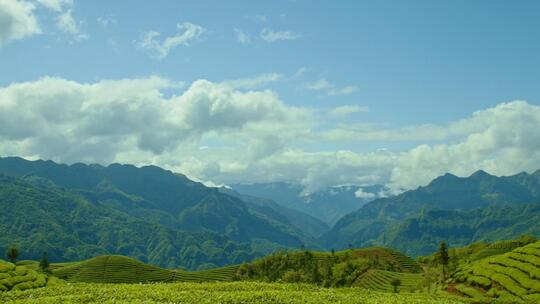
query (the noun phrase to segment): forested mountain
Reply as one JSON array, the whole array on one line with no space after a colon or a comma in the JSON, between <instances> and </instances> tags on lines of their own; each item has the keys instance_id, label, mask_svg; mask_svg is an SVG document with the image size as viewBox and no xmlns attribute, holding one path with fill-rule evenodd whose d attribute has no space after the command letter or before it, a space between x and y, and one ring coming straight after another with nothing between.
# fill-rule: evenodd
<instances>
[{"instance_id":1,"label":"forested mountain","mask_svg":"<svg viewBox=\"0 0 540 304\"><path fill-rule=\"evenodd\" d=\"M250 259L254 256L271 252L278 248L307 246L316 247L312 238L295 227L270 213L264 213L239 199L190 180L184 176L152 166L138 168L134 166L114 164L107 166L77 164L69 166L57 164L51 161L29 161L19 158L0 158L0 173L4 174L0 199L3 209L17 214L2 213L2 229L4 239L0 244L1 250L14 242L25 246L25 252L35 258L45 249L47 241L40 242L38 236L54 231L53 239L69 238L73 242L56 242L57 250L51 249L51 257L61 259L78 259L105 253L125 254L154 264L168 266L174 265L192 268L208 262L218 265ZM23 221L31 226L42 218L47 220L31 234L19 225ZM22 196L26 190L37 193L37 198ZM131 236L123 238L109 235L122 231ZM72 219L72 214L93 214L88 216ZM234 246L242 247L241 253L235 253ZM185 250L191 250L193 255L182 255ZM194 243L200 252L190 247ZM185 238L193 239L192 243L186 242ZM202 248L203 244L210 244L208 248ZM68 250L77 244L78 249ZM48 204L41 203L47 199Z\"/></svg>"},{"instance_id":2,"label":"forested mountain","mask_svg":"<svg viewBox=\"0 0 540 304\"><path fill-rule=\"evenodd\" d=\"M468 177L462 178L449 174L439 177L426 186L392 197L378 199L368 203L359 210L344 217L326 234L321 238L321 242L328 247L342 248L348 246L363 246L375 244L387 244L413 255L424 254L433 250L439 240L448 239L459 245L482 239L511 238L526 232L538 235L540 223L528 220L538 217L538 203L540 203L540 170L532 174L523 173L506 177L495 177L481 170Z\"/></svg>"},{"instance_id":3,"label":"forested mountain","mask_svg":"<svg viewBox=\"0 0 540 304\"><path fill-rule=\"evenodd\" d=\"M270 199L279 204L288 208L294 209L310 215L323 221L328 225L333 225L343 216L360 208L366 203L378 197L384 196L385 187L378 185L362 187L354 186L339 186L331 187L308 194L303 193L303 187L299 185L281 182L273 183L235 184L231 185L232 189L241 194Z\"/></svg>"}]
</instances>

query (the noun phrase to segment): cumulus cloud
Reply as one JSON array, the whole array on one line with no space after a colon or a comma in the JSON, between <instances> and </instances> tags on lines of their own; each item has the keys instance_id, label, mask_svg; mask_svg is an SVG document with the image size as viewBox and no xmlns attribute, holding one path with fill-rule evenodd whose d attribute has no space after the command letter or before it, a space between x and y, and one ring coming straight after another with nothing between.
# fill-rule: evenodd
<instances>
[{"instance_id":1,"label":"cumulus cloud","mask_svg":"<svg viewBox=\"0 0 540 304\"><path fill-rule=\"evenodd\" d=\"M33 35L41 33L41 29L34 14L35 6L27 1L7 0L0 0L0 47L1 47L10 42L15 40L19 40Z\"/></svg>"},{"instance_id":2,"label":"cumulus cloud","mask_svg":"<svg viewBox=\"0 0 540 304\"><path fill-rule=\"evenodd\" d=\"M383 129L379 126L330 125L319 117L321 110L287 105L272 90L260 90L232 84L226 81L219 83L199 79L188 85L159 77L136 79L104 80L93 83L81 83L59 78L47 77L35 81L11 84L0 89L0 154L49 159L68 163L79 162L153 164L184 173L193 178L218 184L242 182L289 181L301 183L307 193L329 186L347 184L354 185L387 184L393 193L426 184L434 178L447 172L465 176L481 168L497 176L537 170L540 165L540 107L523 101L508 102L477 112L466 118L443 125L406 126L396 129ZM335 141L344 141L351 145L366 140L393 141L404 135L410 136L407 140L421 143L408 150L396 151L381 149L371 152L360 152L348 150L323 150L308 145L312 142L323 143L330 148ZM327 134L337 130L352 132L349 137L332 137ZM423 143L438 138L440 143ZM358 196L367 196L359 191Z\"/></svg>"},{"instance_id":3,"label":"cumulus cloud","mask_svg":"<svg viewBox=\"0 0 540 304\"><path fill-rule=\"evenodd\" d=\"M179 46L188 46L199 38L206 31L202 26L188 22L177 24L177 34L172 36L167 37L161 41L159 39L161 35L158 31L148 31L143 34L140 41L136 44L141 48L150 51L155 58L161 59L167 56L171 50Z\"/></svg>"},{"instance_id":4,"label":"cumulus cloud","mask_svg":"<svg viewBox=\"0 0 540 304\"><path fill-rule=\"evenodd\" d=\"M286 31L275 31L269 28L263 28L260 33L260 37L264 40L271 43L279 41L290 40L295 40L300 38L302 36L298 33L293 31L288 30Z\"/></svg>"},{"instance_id":5,"label":"cumulus cloud","mask_svg":"<svg viewBox=\"0 0 540 304\"><path fill-rule=\"evenodd\" d=\"M243 130L247 132L254 130L262 134L276 132L276 127L272 123L295 124L292 116L301 114L305 111L285 106L272 91L255 91L241 92L226 84L217 84L204 80L195 81L190 87L179 95L166 99L161 94L162 89L178 89L181 84L157 77L108 81L102 81L92 84L83 84L62 79L49 77L33 82L13 84L0 90L0 137L6 145L2 144L2 151L9 154L32 155L69 162L79 160L103 163L119 160L139 162L135 159L118 158L118 155L159 155L191 143L198 143L203 135L210 133L224 134Z\"/></svg>"}]
</instances>

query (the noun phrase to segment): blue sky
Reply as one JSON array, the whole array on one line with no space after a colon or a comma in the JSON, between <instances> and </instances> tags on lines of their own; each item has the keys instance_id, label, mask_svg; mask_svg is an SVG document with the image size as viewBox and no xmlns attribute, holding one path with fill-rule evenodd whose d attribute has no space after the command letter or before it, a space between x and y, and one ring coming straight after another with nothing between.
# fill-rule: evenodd
<instances>
[{"instance_id":1,"label":"blue sky","mask_svg":"<svg viewBox=\"0 0 540 304\"><path fill-rule=\"evenodd\" d=\"M182 95L195 81L206 80L213 84L236 83L233 87L241 92L270 92L276 96L277 104L312 111L301 119L314 120L307 126L298 126L322 137L301 141L285 138L277 139L280 153L299 149L303 152L316 154L349 151L360 158L388 148L394 154L389 158L399 158L400 153L409 153L424 144L435 149L437 144L458 145L480 130L448 131L464 120L475 120L474 112L480 112L479 116L501 110L503 104L516 100L525 100L525 111L535 110L540 100L540 1L325 1L162 1L0 0L0 87L7 94L10 84L37 83L46 76L81 85L101 84L105 80L117 81L155 77L174 82L183 82L184 86L160 85L158 91L166 98ZM216 156L196 159L205 166L214 168L213 174L160 158L163 150L154 148L153 155L120 157L118 152L105 158L72 155L68 157L22 147L18 150L0 149L3 154L15 153L70 162L76 161L153 163L189 172L191 177L219 182L243 181L224 173L226 165L215 165ZM426 180L444 171L466 174L466 168L486 168L500 174L510 173L518 169L533 170L539 163L509 164L505 167L492 165L502 152L493 150L480 159L466 159L458 169L447 166L431 170ZM205 150L213 145L222 149L217 155L225 155L232 147L252 140L243 127L225 143L219 131L232 129L228 125L221 129L204 130L193 145ZM382 172L363 167L366 178L336 178L344 183L389 182L398 177L399 166L385 162ZM304 166L302 173L272 172L272 180L290 176L292 180L307 184L312 164ZM185 39L164 51L163 42L168 36ZM356 129L331 140L321 132ZM167 159L171 158L189 145L180 143ZM245 170L262 170L258 161ZM26 15L13 8L24 4ZM333 174L348 170L339 165ZM32 108L36 115L43 117L44 113ZM36 24L29 24L32 17Z\"/></svg>"}]
</instances>

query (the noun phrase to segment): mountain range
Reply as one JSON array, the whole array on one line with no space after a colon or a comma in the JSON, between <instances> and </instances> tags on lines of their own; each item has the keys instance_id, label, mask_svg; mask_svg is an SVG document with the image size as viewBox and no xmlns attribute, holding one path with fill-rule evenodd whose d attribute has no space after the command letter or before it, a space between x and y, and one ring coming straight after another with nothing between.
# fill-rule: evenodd
<instances>
[{"instance_id":1,"label":"mountain range","mask_svg":"<svg viewBox=\"0 0 540 304\"><path fill-rule=\"evenodd\" d=\"M103 254L123 254L157 266L202 269L229 264L238 264L278 250L291 248L336 249L381 245L398 249L412 256L423 255L433 252L441 239L451 246L462 246L475 241L517 237L523 234L540 235L540 171L498 178L481 170L466 178L448 174L438 177L428 185L390 197L383 197L386 192L384 186L360 187L349 186L335 187L310 194L303 194L301 187L284 183L237 185L221 188L211 188L191 180L185 176L154 166L137 167L130 165L112 164L108 166L79 164L65 165L49 161L29 161L15 157L0 158L0 250L5 251L8 246L16 245L21 248L22 258L37 259L46 250L52 261L80 260Z\"/></svg>"},{"instance_id":2,"label":"mountain range","mask_svg":"<svg viewBox=\"0 0 540 304\"><path fill-rule=\"evenodd\" d=\"M107 166L76 164L70 166L57 164L51 161L29 161L19 158L0 158L0 209L4 210L0 216L0 251L14 243L19 244L28 258L36 258L46 249L52 259L61 260L82 259L104 253L118 253L127 255L161 266L179 265L188 268L198 267L202 264L220 265L239 262L283 248L307 246L316 247L315 239L289 223L285 215L288 210L274 206L275 210L264 208L192 181L184 176L153 166L138 168L134 166L114 164ZM66 239L66 242L53 242L54 239Z\"/></svg>"}]
</instances>

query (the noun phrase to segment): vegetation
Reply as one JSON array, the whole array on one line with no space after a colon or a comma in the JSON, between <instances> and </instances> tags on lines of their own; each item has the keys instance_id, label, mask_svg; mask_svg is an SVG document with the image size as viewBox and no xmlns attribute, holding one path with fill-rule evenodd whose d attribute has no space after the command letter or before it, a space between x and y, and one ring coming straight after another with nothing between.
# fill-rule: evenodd
<instances>
[{"instance_id":1,"label":"vegetation","mask_svg":"<svg viewBox=\"0 0 540 304\"><path fill-rule=\"evenodd\" d=\"M230 266L208 270L191 272L180 270L169 270L142 263L124 256L100 256L89 260L77 263L73 263L55 268L51 273L57 277L72 282L101 283L132 283L155 282L175 282L173 281L188 282L219 281L231 281L238 266Z\"/></svg>"},{"instance_id":2,"label":"vegetation","mask_svg":"<svg viewBox=\"0 0 540 304\"><path fill-rule=\"evenodd\" d=\"M442 266L443 278L447 277L446 276L447 267L450 259L448 252L448 250L445 242L441 241L439 245L439 248L436 256L438 264Z\"/></svg>"},{"instance_id":3,"label":"vegetation","mask_svg":"<svg viewBox=\"0 0 540 304\"><path fill-rule=\"evenodd\" d=\"M477 301L488 303L496 302L507 303L537 303L540 299L540 242L536 242L515 249L506 253L489 257L467 264L462 265L453 275L453 279L456 284L455 287L458 292ZM504 243L500 243L496 246L503 246Z\"/></svg>"},{"instance_id":4,"label":"vegetation","mask_svg":"<svg viewBox=\"0 0 540 304\"><path fill-rule=\"evenodd\" d=\"M201 303L306 303L327 303L396 304L400 303L423 304L446 304L463 303L463 301L452 297L413 293L383 293L355 288L347 288L329 289L307 284L291 284L248 282L228 282L224 283L187 283L129 284L90 284L86 283L66 284L56 284L45 288L21 292L0 293L0 303L37 303L41 304L56 303Z\"/></svg>"},{"instance_id":5,"label":"vegetation","mask_svg":"<svg viewBox=\"0 0 540 304\"><path fill-rule=\"evenodd\" d=\"M397 292L399 286L399 291L406 292L412 292L419 291L422 282L423 274L419 273L409 273L395 272L376 269L371 269L365 273L355 282L354 286L363 287L361 288L386 292Z\"/></svg>"},{"instance_id":6,"label":"vegetation","mask_svg":"<svg viewBox=\"0 0 540 304\"><path fill-rule=\"evenodd\" d=\"M394 293L397 293L398 292L398 288L401 284L401 280L397 278L395 278L391 280L390 283L392 285Z\"/></svg>"},{"instance_id":7,"label":"vegetation","mask_svg":"<svg viewBox=\"0 0 540 304\"><path fill-rule=\"evenodd\" d=\"M50 265L48 258L48 256L47 252L44 252L41 259L39 263L39 269L44 273L49 273L50 271L49 267Z\"/></svg>"},{"instance_id":8,"label":"vegetation","mask_svg":"<svg viewBox=\"0 0 540 304\"><path fill-rule=\"evenodd\" d=\"M420 267L414 260L390 249L374 247L370 248L327 253L328 252L314 252L306 250L299 252L279 252L251 263L240 266L237 271L235 279L242 280L257 280L270 282L311 283L327 287L355 286L360 277L370 269L378 269L392 271L400 271L406 273L420 273Z\"/></svg>"},{"instance_id":9,"label":"vegetation","mask_svg":"<svg viewBox=\"0 0 540 304\"><path fill-rule=\"evenodd\" d=\"M23 266L16 266L15 264L1 260L0 261L0 292L31 289L45 286L47 282L47 279L45 275L37 273L35 270L28 269Z\"/></svg>"},{"instance_id":10,"label":"vegetation","mask_svg":"<svg viewBox=\"0 0 540 304\"><path fill-rule=\"evenodd\" d=\"M11 247L7 249L6 254L6 255L8 259L11 263L16 263L16 261L19 256L19 251L17 247Z\"/></svg>"}]
</instances>

